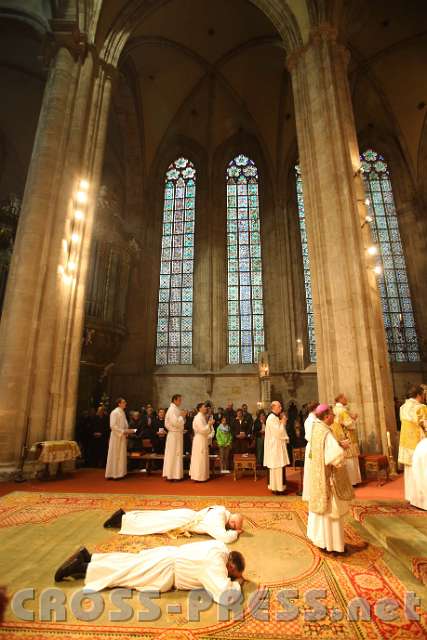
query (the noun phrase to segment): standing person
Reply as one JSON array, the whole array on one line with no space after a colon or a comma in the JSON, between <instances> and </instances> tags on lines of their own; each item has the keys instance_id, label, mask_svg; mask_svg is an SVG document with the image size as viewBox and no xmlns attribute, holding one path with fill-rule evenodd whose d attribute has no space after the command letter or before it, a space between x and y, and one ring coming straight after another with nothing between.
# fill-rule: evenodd
<instances>
[{"instance_id":1,"label":"standing person","mask_svg":"<svg viewBox=\"0 0 427 640\"><path fill-rule=\"evenodd\" d=\"M163 470L163 476L170 480L183 480L183 443L184 421L183 413L180 409L182 397L179 393L172 396L171 404L165 416L165 426L168 432L166 440Z\"/></svg>"},{"instance_id":2,"label":"standing person","mask_svg":"<svg viewBox=\"0 0 427 640\"><path fill-rule=\"evenodd\" d=\"M411 504L416 507L427 511L427 437L423 437L415 448L412 460L412 487Z\"/></svg>"},{"instance_id":3,"label":"standing person","mask_svg":"<svg viewBox=\"0 0 427 640\"><path fill-rule=\"evenodd\" d=\"M286 445L289 440L286 429L286 424L287 418L282 412L282 405L278 400L271 403L271 412L267 419L266 424L264 446L264 466L269 467L269 483L268 488L275 494L283 494L284 490L283 479L283 467L289 464L289 459Z\"/></svg>"},{"instance_id":4,"label":"standing person","mask_svg":"<svg viewBox=\"0 0 427 640\"><path fill-rule=\"evenodd\" d=\"M249 430L249 432L252 432L253 428L253 422L254 422L252 414L248 412L248 405L245 403L243 403L241 408L242 408L243 415L244 421L248 424Z\"/></svg>"},{"instance_id":5,"label":"standing person","mask_svg":"<svg viewBox=\"0 0 427 640\"><path fill-rule=\"evenodd\" d=\"M196 406L198 412L193 421L193 428L194 434L192 446L191 460L189 473L192 480L202 482L209 480L209 443L214 434L213 423L213 415L207 419L208 411L208 406L204 403L200 403Z\"/></svg>"},{"instance_id":6,"label":"standing person","mask_svg":"<svg viewBox=\"0 0 427 640\"><path fill-rule=\"evenodd\" d=\"M236 412L236 416L234 420L231 424L233 436L233 452L240 454L247 453L249 449L251 431L248 420L244 416L243 411L240 407Z\"/></svg>"},{"instance_id":7,"label":"standing person","mask_svg":"<svg viewBox=\"0 0 427 640\"><path fill-rule=\"evenodd\" d=\"M127 436L135 431L129 429L126 417L125 410L127 403L125 399L121 397L116 400L117 407L110 413L110 428L111 432L110 436L105 476L108 479L120 479L126 476L127 472Z\"/></svg>"},{"instance_id":8,"label":"standing person","mask_svg":"<svg viewBox=\"0 0 427 640\"><path fill-rule=\"evenodd\" d=\"M346 466L350 481L353 486L359 484L361 480L359 461L359 450L356 423L358 415L350 413L348 406L348 398L342 393L335 398L335 405L333 411L335 417L332 429L335 436L338 442L345 440L350 440L350 446L345 450Z\"/></svg>"},{"instance_id":9,"label":"standing person","mask_svg":"<svg viewBox=\"0 0 427 640\"><path fill-rule=\"evenodd\" d=\"M232 439L233 439L230 427L227 423L227 420L225 416L222 416L220 423L217 428L216 433L216 440L219 448L219 452L221 465L221 472L225 473L229 472L230 468L230 455L231 451Z\"/></svg>"},{"instance_id":10,"label":"standing person","mask_svg":"<svg viewBox=\"0 0 427 640\"><path fill-rule=\"evenodd\" d=\"M154 449L157 454L164 454L165 449L165 445L167 433L165 426L165 418L166 412L164 408L159 408L157 412L157 416L153 419L153 430L155 434L156 438L154 444Z\"/></svg>"},{"instance_id":11,"label":"standing person","mask_svg":"<svg viewBox=\"0 0 427 640\"><path fill-rule=\"evenodd\" d=\"M311 458L310 453L311 443L312 427L316 419L315 411L319 404L317 400L307 404L307 408L309 412L305 420L304 425L306 445L304 464L303 487L302 500L307 501L307 503L309 499L310 477L310 470Z\"/></svg>"},{"instance_id":12,"label":"standing person","mask_svg":"<svg viewBox=\"0 0 427 640\"><path fill-rule=\"evenodd\" d=\"M312 425L311 444L311 453L309 501L309 509L307 527L307 537L319 548L341 553L345 551L344 536L344 516L349 510L349 506L354 494L349 479L345 462L345 448L350 446L350 440L344 440L339 444L330 429L334 416L328 404L320 404L315 410L316 417Z\"/></svg>"},{"instance_id":13,"label":"standing person","mask_svg":"<svg viewBox=\"0 0 427 640\"><path fill-rule=\"evenodd\" d=\"M260 410L256 419L253 426L253 435L255 439L255 449L256 453L257 465L263 466L264 454L264 445L266 422L267 417L264 410Z\"/></svg>"},{"instance_id":14,"label":"standing person","mask_svg":"<svg viewBox=\"0 0 427 640\"><path fill-rule=\"evenodd\" d=\"M232 401L228 401L224 412L227 419L227 425L228 423L231 427L236 416L236 412L234 409L233 403Z\"/></svg>"},{"instance_id":15,"label":"standing person","mask_svg":"<svg viewBox=\"0 0 427 640\"><path fill-rule=\"evenodd\" d=\"M407 399L400 409L401 429L398 456L398 462L404 466L404 485L405 499L412 503L415 492L412 466L413 460L413 455L418 443L425 437L427 426L427 406L423 403L425 402L424 391L421 386L412 386L409 391Z\"/></svg>"},{"instance_id":16,"label":"standing person","mask_svg":"<svg viewBox=\"0 0 427 640\"><path fill-rule=\"evenodd\" d=\"M91 436L88 451L89 466L101 468L105 467L107 458L109 431L109 418L104 406L102 405L97 408L96 415L91 418Z\"/></svg>"}]
</instances>

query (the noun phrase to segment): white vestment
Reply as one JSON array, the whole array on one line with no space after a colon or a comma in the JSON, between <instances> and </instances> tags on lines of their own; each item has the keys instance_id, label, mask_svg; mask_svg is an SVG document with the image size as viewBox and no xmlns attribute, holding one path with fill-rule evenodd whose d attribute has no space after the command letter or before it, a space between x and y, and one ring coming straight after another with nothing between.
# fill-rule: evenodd
<instances>
[{"instance_id":1,"label":"white vestment","mask_svg":"<svg viewBox=\"0 0 427 640\"><path fill-rule=\"evenodd\" d=\"M410 500L411 504L421 509L427 510L427 438L423 438L417 445L413 454L412 461L412 467L408 465L404 465L405 473L407 473L407 469L411 470L412 474L412 488ZM405 488L406 486L406 477L405 479Z\"/></svg>"},{"instance_id":2,"label":"white vestment","mask_svg":"<svg viewBox=\"0 0 427 640\"><path fill-rule=\"evenodd\" d=\"M129 428L125 413L119 406L110 413L110 428L111 430L105 474L105 478L119 478L124 477L127 473L127 440L125 431Z\"/></svg>"},{"instance_id":3,"label":"white vestment","mask_svg":"<svg viewBox=\"0 0 427 640\"><path fill-rule=\"evenodd\" d=\"M214 434L213 427L207 421L206 416L200 412L193 418L193 427L194 435L192 445L191 460L189 474L192 480L201 481L205 481L209 479L209 443Z\"/></svg>"},{"instance_id":4,"label":"white vestment","mask_svg":"<svg viewBox=\"0 0 427 640\"><path fill-rule=\"evenodd\" d=\"M310 457L310 452L311 444L310 446L312 428L314 420L317 419L313 411L307 417L304 423L305 434L305 438L307 442L305 453L304 465L303 486L302 500L309 502L309 497L310 481L309 479L311 458Z\"/></svg>"},{"instance_id":5,"label":"white vestment","mask_svg":"<svg viewBox=\"0 0 427 640\"><path fill-rule=\"evenodd\" d=\"M341 500L336 496L333 486L331 485L332 495L329 508L326 513L322 514L313 513L309 511L308 515L307 530L307 537L317 546L328 551L344 552L344 516L349 510L349 506L350 502ZM326 434L324 452L324 461L325 465L341 466L344 462L345 458L344 450L339 444L332 433Z\"/></svg>"},{"instance_id":6,"label":"white vestment","mask_svg":"<svg viewBox=\"0 0 427 640\"><path fill-rule=\"evenodd\" d=\"M97 591L110 587L122 587L133 588L139 591L155 591L166 592L173 588L185 590L205 588L212 596L215 602L219 602L222 594L233 589L237 597L241 592L239 581L233 581L228 577L227 564L229 552L225 544L218 541L203 541L179 546L164 546L143 550L138 553L117 552L93 554L87 569L84 592Z\"/></svg>"},{"instance_id":7,"label":"white vestment","mask_svg":"<svg viewBox=\"0 0 427 640\"><path fill-rule=\"evenodd\" d=\"M143 535L158 534L183 528L191 533L202 535L208 535L215 539L225 543L232 543L238 538L238 534L235 530L226 528L230 513L223 505L216 505L197 511L186 508L166 510L142 510L126 512L122 519L120 534L129 535Z\"/></svg>"},{"instance_id":8,"label":"white vestment","mask_svg":"<svg viewBox=\"0 0 427 640\"><path fill-rule=\"evenodd\" d=\"M163 475L170 479L183 479L183 441L184 419L179 408L172 402L165 416L165 427L168 432L166 440L163 470Z\"/></svg>"},{"instance_id":9,"label":"white vestment","mask_svg":"<svg viewBox=\"0 0 427 640\"><path fill-rule=\"evenodd\" d=\"M282 470L284 466L289 464L289 459L286 445L289 439L285 426L276 414L270 413L266 421L264 445L264 465L270 469L269 475L270 481L268 487L270 491L284 491Z\"/></svg>"}]
</instances>

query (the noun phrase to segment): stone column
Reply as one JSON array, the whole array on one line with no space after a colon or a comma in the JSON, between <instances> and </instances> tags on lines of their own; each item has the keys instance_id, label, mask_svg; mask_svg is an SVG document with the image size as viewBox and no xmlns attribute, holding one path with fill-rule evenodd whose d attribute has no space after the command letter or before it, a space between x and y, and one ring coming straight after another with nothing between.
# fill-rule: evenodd
<instances>
[{"instance_id":1,"label":"stone column","mask_svg":"<svg viewBox=\"0 0 427 640\"><path fill-rule=\"evenodd\" d=\"M46 87L26 185L0 331L0 470L14 469L28 428L28 442L51 438L69 437L72 432L82 330L84 289L87 266L87 254L91 236L92 197L96 190L102 157L109 100L109 87L105 72L94 54L85 48L59 45L53 59ZM76 274L67 287L58 275L63 241L69 230L73 214L73 196L82 177L90 183L90 198L81 227Z\"/></svg>"},{"instance_id":2,"label":"stone column","mask_svg":"<svg viewBox=\"0 0 427 640\"><path fill-rule=\"evenodd\" d=\"M359 434L366 450L387 452L386 431L396 432L391 377L376 278L366 250L370 243L369 225L362 226L366 214L357 140L347 75L348 52L336 40L336 33L327 24L314 30L306 47L290 56L288 63L292 78L301 169L303 178L308 242L312 279L317 352L319 399L330 403L339 392L347 393L352 407L359 415Z\"/></svg>"}]
</instances>

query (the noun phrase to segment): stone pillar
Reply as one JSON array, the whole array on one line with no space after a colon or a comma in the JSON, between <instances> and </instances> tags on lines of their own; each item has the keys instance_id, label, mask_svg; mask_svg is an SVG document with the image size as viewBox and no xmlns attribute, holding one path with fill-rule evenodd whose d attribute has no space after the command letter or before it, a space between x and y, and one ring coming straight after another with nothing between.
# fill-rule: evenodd
<instances>
[{"instance_id":1,"label":"stone pillar","mask_svg":"<svg viewBox=\"0 0 427 640\"><path fill-rule=\"evenodd\" d=\"M366 214L362 179L359 171L360 159L347 76L348 52L336 42L334 30L326 24L314 30L306 47L290 56L288 63L292 78L301 170L304 184L307 232L311 266L317 351L317 370L320 401L331 402L340 391L347 394L353 409L359 414L359 434L365 451L387 451L386 431L396 432L393 405L392 384L376 278L366 251L370 243L369 225L362 226Z\"/></svg>"},{"instance_id":2,"label":"stone pillar","mask_svg":"<svg viewBox=\"0 0 427 640\"><path fill-rule=\"evenodd\" d=\"M46 87L25 190L0 329L0 470L14 469L28 428L28 443L49 438L71 437L74 425L74 410L81 344L84 292L92 223L93 202L101 166L110 94L108 75L93 53L85 48L59 45L53 58ZM89 202L85 211L85 220L81 223L76 272L68 286L57 273L62 258L63 240L69 231L74 214L73 198L81 177L90 183Z\"/></svg>"}]
</instances>

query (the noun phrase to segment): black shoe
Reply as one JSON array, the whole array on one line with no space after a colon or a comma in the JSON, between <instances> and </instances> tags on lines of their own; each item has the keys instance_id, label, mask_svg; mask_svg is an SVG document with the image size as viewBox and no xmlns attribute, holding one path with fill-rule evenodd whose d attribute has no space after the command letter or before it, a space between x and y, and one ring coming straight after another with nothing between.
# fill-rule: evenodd
<instances>
[{"instance_id":1,"label":"black shoe","mask_svg":"<svg viewBox=\"0 0 427 640\"><path fill-rule=\"evenodd\" d=\"M85 576L88 562L90 562L91 555L86 548L81 548L67 559L57 570L55 574L55 582L59 582L68 577L80 578Z\"/></svg>"},{"instance_id":2,"label":"black shoe","mask_svg":"<svg viewBox=\"0 0 427 640\"><path fill-rule=\"evenodd\" d=\"M106 520L104 524L104 528L121 528L122 520L122 518L125 513L125 511L120 508L120 509L115 512L110 518Z\"/></svg>"}]
</instances>

